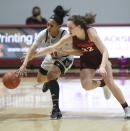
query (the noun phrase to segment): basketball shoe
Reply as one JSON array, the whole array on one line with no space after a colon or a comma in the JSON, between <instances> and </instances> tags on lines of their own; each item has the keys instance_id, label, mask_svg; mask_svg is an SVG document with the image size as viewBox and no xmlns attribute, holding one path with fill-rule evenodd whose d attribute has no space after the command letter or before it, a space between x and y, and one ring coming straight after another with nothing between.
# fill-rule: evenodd
<instances>
[{"instance_id":1,"label":"basketball shoe","mask_svg":"<svg viewBox=\"0 0 130 131\"><path fill-rule=\"evenodd\" d=\"M111 92L109 88L105 85L103 88L104 95L105 99L108 99L106 100L110 99L111 95Z\"/></svg>"},{"instance_id":2,"label":"basketball shoe","mask_svg":"<svg viewBox=\"0 0 130 131\"><path fill-rule=\"evenodd\" d=\"M124 107L125 117L126 118L130 118L130 107L126 107L125 109Z\"/></svg>"},{"instance_id":3,"label":"basketball shoe","mask_svg":"<svg viewBox=\"0 0 130 131\"><path fill-rule=\"evenodd\" d=\"M60 119L62 116L62 114L59 108L54 106L53 107L52 112L50 117L52 118L50 119Z\"/></svg>"},{"instance_id":4,"label":"basketball shoe","mask_svg":"<svg viewBox=\"0 0 130 131\"><path fill-rule=\"evenodd\" d=\"M105 80L100 80L101 82L101 86L103 90L105 99L108 99L106 100L110 99L111 95L111 91L110 90L106 85L104 81Z\"/></svg>"}]
</instances>

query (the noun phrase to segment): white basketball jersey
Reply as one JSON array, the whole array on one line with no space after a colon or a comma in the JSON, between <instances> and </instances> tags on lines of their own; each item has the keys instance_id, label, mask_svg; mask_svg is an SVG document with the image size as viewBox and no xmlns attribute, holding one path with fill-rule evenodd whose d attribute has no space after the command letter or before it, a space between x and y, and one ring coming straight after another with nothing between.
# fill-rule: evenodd
<instances>
[{"instance_id":1,"label":"white basketball jersey","mask_svg":"<svg viewBox=\"0 0 130 131\"><path fill-rule=\"evenodd\" d=\"M41 45L44 41L46 45L46 47L52 45L56 43L66 34L67 34L67 31L63 29L60 28L59 30L59 34L54 38L50 35L47 29L45 29L39 33L37 37L34 42L35 45L40 46L40 43ZM62 54L58 52L55 52L51 53L51 56L57 58L59 58L63 56L66 56L66 54ZM68 49L71 50L72 46L72 44L66 44L62 47L65 51L65 49L68 50Z\"/></svg>"}]
</instances>

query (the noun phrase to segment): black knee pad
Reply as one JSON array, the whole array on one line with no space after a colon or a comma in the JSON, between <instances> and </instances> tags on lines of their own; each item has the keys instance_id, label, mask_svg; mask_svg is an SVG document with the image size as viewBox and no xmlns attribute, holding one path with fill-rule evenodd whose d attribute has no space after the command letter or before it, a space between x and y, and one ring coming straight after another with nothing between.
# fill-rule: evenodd
<instances>
[{"instance_id":1,"label":"black knee pad","mask_svg":"<svg viewBox=\"0 0 130 131\"><path fill-rule=\"evenodd\" d=\"M44 69L41 67L40 66L39 71L40 73L44 75L47 75L48 71Z\"/></svg>"},{"instance_id":2,"label":"black knee pad","mask_svg":"<svg viewBox=\"0 0 130 131\"><path fill-rule=\"evenodd\" d=\"M55 66L56 64L57 68L58 66L61 72L61 74L64 74L65 70L64 66L58 61L55 61L54 64Z\"/></svg>"}]
</instances>

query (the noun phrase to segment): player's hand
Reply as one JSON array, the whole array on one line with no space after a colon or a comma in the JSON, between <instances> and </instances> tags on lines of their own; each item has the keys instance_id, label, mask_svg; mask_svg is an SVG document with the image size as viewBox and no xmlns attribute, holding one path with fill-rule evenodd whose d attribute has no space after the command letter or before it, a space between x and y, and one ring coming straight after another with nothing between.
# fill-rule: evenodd
<instances>
[{"instance_id":1,"label":"player's hand","mask_svg":"<svg viewBox=\"0 0 130 131\"><path fill-rule=\"evenodd\" d=\"M62 54L64 54L64 50L63 52L62 48L54 48L54 51L58 52Z\"/></svg>"},{"instance_id":2,"label":"player's hand","mask_svg":"<svg viewBox=\"0 0 130 131\"><path fill-rule=\"evenodd\" d=\"M106 69L104 67L100 67L98 71L99 75L100 73L102 77L106 77L107 75Z\"/></svg>"},{"instance_id":3,"label":"player's hand","mask_svg":"<svg viewBox=\"0 0 130 131\"><path fill-rule=\"evenodd\" d=\"M15 73L20 77L27 76L27 71L26 66L22 65Z\"/></svg>"}]
</instances>

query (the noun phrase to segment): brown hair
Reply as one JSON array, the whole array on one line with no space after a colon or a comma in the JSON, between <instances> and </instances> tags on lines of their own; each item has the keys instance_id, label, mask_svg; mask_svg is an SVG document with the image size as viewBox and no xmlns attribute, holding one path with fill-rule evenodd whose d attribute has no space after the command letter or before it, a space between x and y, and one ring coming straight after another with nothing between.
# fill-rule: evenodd
<instances>
[{"instance_id":1,"label":"brown hair","mask_svg":"<svg viewBox=\"0 0 130 131\"><path fill-rule=\"evenodd\" d=\"M86 27L86 25L93 24L95 21L96 14L90 13L86 13L85 16L78 15L74 15L70 17L69 17L68 21L73 21L73 22L76 26L80 25L81 27L81 28L85 29Z\"/></svg>"}]
</instances>

